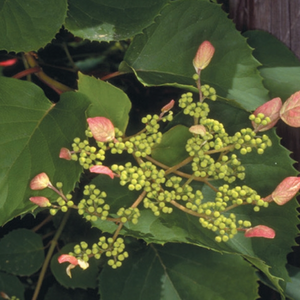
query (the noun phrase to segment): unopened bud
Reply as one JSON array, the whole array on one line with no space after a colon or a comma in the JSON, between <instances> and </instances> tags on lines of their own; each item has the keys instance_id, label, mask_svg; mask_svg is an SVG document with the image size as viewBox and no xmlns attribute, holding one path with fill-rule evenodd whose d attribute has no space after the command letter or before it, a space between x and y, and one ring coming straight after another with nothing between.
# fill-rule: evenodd
<instances>
[{"instance_id":1,"label":"unopened bud","mask_svg":"<svg viewBox=\"0 0 300 300\"><path fill-rule=\"evenodd\" d=\"M37 175L31 180L30 184L30 188L33 190L40 190L44 189L48 187L51 187L52 185L49 178L46 173L45 174L44 172Z\"/></svg>"},{"instance_id":2,"label":"unopened bud","mask_svg":"<svg viewBox=\"0 0 300 300\"><path fill-rule=\"evenodd\" d=\"M65 159L67 160L71 160L71 153L69 149L63 147L63 149L62 147L59 154L59 158Z\"/></svg>"},{"instance_id":3,"label":"unopened bud","mask_svg":"<svg viewBox=\"0 0 300 300\"><path fill-rule=\"evenodd\" d=\"M41 196L37 196L35 197L30 197L29 200L33 203L39 206L40 207L47 207L51 206L51 204L48 198Z\"/></svg>"},{"instance_id":4,"label":"unopened bud","mask_svg":"<svg viewBox=\"0 0 300 300\"><path fill-rule=\"evenodd\" d=\"M204 41L199 47L196 54L194 59L193 60L193 65L195 69L197 74L199 74L201 70L207 67L211 60L214 54L215 50L215 49L212 44L208 41Z\"/></svg>"}]
</instances>

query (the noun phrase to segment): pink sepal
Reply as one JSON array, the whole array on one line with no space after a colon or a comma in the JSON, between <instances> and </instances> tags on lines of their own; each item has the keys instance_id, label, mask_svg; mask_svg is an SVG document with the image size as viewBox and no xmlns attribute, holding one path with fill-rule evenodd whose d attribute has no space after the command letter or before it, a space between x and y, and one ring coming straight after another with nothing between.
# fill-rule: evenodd
<instances>
[{"instance_id":1,"label":"pink sepal","mask_svg":"<svg viewBox=\"0 0 300 300\"><path fill-rule=\"evenodd\" d=\"M247 229L245 232L244 236L247 237L260 237L272 239L275 238L276 233L275 232L272 228L262 225L259 225L252 228Z\"/></svg>"},{"instance_id":2,"label":"pink sepal","mask_svg":"<svg viewBox=\"0 0 300 300\"><path fill-rule=\"evenodd\" d=\"M269 117L271 121L271 122L266 125L257 124L253 121L252 120L252 125L256 132L260 132L265 131L275 126L275 125L280 118L280 110L282 106L282 102L280 98L278 97L267 102L260 106L253 113L256 117L259 113L263 113L265 117Z\"/></svg>"},{"instance_id":3,"label":"pink sepal","mask_svg":"<svg viewBox=\"0 0 300 300\"><path fill-rule=\"evenodd\" d=\"M33 203L39 206L40 207L47 207L51 206L51 204L48 198L41 196L37 196L35 197L30 197L29 200Z\"/></svg>"},{"instance_id":4,"label":"pink sepal","mask_svg":"<svg viewBox=\"0 0 300 300\"><path fill-rule=\"evenodd\" d=\"M115 174L107 167L102 165L95 165L90 168L90 172L99 174L103 174L107 175L111 178L113 179Z\"/></svg>"},{"instance_id":5,"label":"pink sepal","mask_svg":"<svg viewBox=\"0 0 300 300\"><path fill-rule=\"evenodd\" d=\"M199 74L201 70L207 67L211 60L214 54L215 50L215 49L212 44L208 41L204 41L199 47L195 56L193 60L193 65L195 69L197 74Z\"/></svg>"},{"instance_id":6,"label":"pink sepal","mask_svg":"<svg viewBox=\"0 0 300 300\"><path fill-rule=\"evenodd\" d=\"M78 259L71 255L67 254L63 254L58 257L58 262L61 263L68 262L73 265L75 266L78 265Z\"/></svg>"},{"instance_id":7,"label":"pink sepal","mask_svg":"<svg viewBox=\"0 0 300 300\"><path fill-rule=\"evenodd\" d=\"M62 147L59 154L59 158L65 159L67 160L71 160L71 153L69 149L63 147L63 149Z\"/></svg>"},{"instance_id":8,"label":"pink sepal","mask_svg":"<svg viewBox=\"0 0 300 300\"><path fill-rule=\"evenodd\" d=\"M283 205L289 201L296 195L300 188L300 177L287 177L276 187L272 194L272 199L279 205Z\"/></svg>"},{"instance_id":9,"label":"pink sepal","mask_svg":"<svg viewBox=\"0 0 300 300\"><path fill-rule=\"evenodd\" d=\"M300 127L300 91L296 92L291 97L286 100L282 107L280 111L280 116L283 121L287 124L292 127Z\"/></svg>"},{"instance_id":10,"label":"pink sepal","mask_svg":"<svg viewBox=\"0 0 300 300\"><path fill-rule=\"evenodd\" d=\"M46 188L52 186L52 185L49 178L46 173L45 174L44 172L37 175L31 180L30 184L30 188L33 190L41 190Z\"/></svg>"},{"instance_id":11,"label":"pink sepal","mask_svg":"<svg viewBox=\"0 0 300 300\"><path fill-rule=\"evenodd\" d=\"M110 120L104 117L96 117L92 118L88 118L87 121L89 125L89 127L95 140L101 142L106 142L113 141L115 138L115 133L114 126Z\"/></svg>"}]
</instances>

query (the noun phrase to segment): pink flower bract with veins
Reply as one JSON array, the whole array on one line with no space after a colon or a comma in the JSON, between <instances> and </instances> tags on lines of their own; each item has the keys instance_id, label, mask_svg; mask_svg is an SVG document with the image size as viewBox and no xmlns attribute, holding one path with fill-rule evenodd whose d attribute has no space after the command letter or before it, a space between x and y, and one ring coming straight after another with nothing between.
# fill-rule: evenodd
<instances>
[{"instance_id":1,"label":"pink flower bract with veins","mask_svg":"<svg viewBox=\"0 0 300 300\"><path fill-rule=\"evenodd\" d=\"M280 116L283 121L290 126L295 127L300 127L300 90L292 95L285 102L282 107L280 111Z\"/></svg>"},{"instance_id":2,"label":"pink flower bract with veins","mask_svg":"<svg viewBox=\"0 0 300 300\"><path fill-rule=\"evenodd\" d=\"M275 231L271 228L263 225L259 225L252 228L247 229L245 232L244 236L247 237L260 237L272 239L275 238Z\"/></svg>"},{"instance_id":3,"label":"pink flower bract with veins","mask_svg":"<svg viewBox=\"0 0 300 300\"><path fill-rule=\"evenodd\" d=\"M208 41L204 41L199 47L195 56L193 60L193 65L195 69L197 74L199 74L201 70L207 67L211 60L214 54L215 50L215 49L212 44Z\"/></svg>"},{"instance_id":4,"label":"pink flower bract with veins","mask_svg":"<svg viewBox=\"0 0 300 300\"><path fill-rule=\"evenodd\" d=\"M265 117L269 117L271 121L271 122L266 125L257 124L253 121L252 120L252 125L255 130L260 132L265 131L275 126L275 125L280 118L280 110L282 106L282 102L280 98L278 97L267 102L260 106L253 113L256 117L259 113L263 113Z\"/></svg>"},{"instance_id":5,"label":"pink flower bract with veins","mask_svg":"<svg viewBox=\"0 0 300 300\"><path fill-rule=\"evenodd\" d=\"M113 173L111 169L105 166L101 165L95 165L90 168L90 172L99 174L103 174L107 175L111 178L113 179L115 174Z\"/></svg>"},{"instance_id":6,"label":"pink flower bract with veins","mask_svg":"<svg viewBox=\"0 0 300 300\"><path fill-rule=\"evenodd\" d=\"M29 200L33 203L39 206L40 207L46 207L51 206L51 204L48 198L41 196L37 196L35 197L30 197Z\"/></svg>"},{"instance_id":7,"label":"pink flower bract with veins","mask_svg":"<svg viewBox=\"0 0 300 300\"><path fill-rule=\"evenodd\" d=\"M71 160L71 153L69 149L63 147L63 149L62 147L59 154L59 158L65 159L67 160Z\"/></svg>"},{"instance_id":8,"label":"pink flower bract with veins","mask_svg":"<svg viewBox=\"0 0 300 300\"><path fill-rule=\"evenodd\" d=\"M275 203L279 205L283 205L289 201L296 195L300 188L300 177L287 177L277 186L271 195L272 198Z\"/></svg>"},{"instance_id":9,"label":"pink flower bract with veins","mask_svg":"<svg viewBox=\"0 0 300 300\"><path fill-rule=\"evenodd\" d=\"M41 190L46 188L52 186L52 185L49 178L47 174L43 172L37 175L31 180L30 184L30 188L33 190Z\"/></svg>"},{"instance_id":10,"label":"pink flower bract with veins","mask_svg":"<svg viewBox=\"0 0 300 300\"><path fill-rule=\"evenodd\" d=\"M89 127L95 140L101 142L109 142L114 140L115 138L115 131L114 126L110 120L104 117L96 117L92 118L88 118L87 121L89 125Z\"/></svg>"}]
</instances>

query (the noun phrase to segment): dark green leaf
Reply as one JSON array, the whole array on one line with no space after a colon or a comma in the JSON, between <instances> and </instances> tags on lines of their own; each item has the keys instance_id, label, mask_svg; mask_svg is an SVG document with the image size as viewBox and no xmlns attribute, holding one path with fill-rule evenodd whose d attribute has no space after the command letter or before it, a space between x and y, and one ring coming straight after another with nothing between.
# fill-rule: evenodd
<instances>
[{"instance_id":1,"label":"dark green leaf","mask_svg":"<svg viewBox=\"0 0 300 300\"><path fill-rule=\"evenodd\" d=\"M41 237L37 234L29 230L25 229L18 229L9 233L0 240L0 269L10 273L23 276L26 275L30 275L34 273L41 267L44 260L44 250L42 241Z\"/></svg>"},{"instance_id":2,"label":"dark green leaf","mask_svg":"<svg viewBox=\"0 0 300 300\"><path fill-rule=\"evenodd\" d=\"M58 263L58 257L62 254L67 254L70 252L74 251L75 244L69 244L62 248L60 252L54 255L51 261L50 267L53 274L57 281L63 286L67 288L81 288L85 289L90 288L96 288L96 278L98 273L98 269L96 263L96 261L92 258L89 262L89 267L85 270L81 269L78 264L73 270L72 268L71 272L72 278L67 276L66 269L69 265L68 261L62 264Z\"/></svg>"},{"instance_id":3,"label":"dark green leaf","mask_svg":"<svg viewBox=\"0 0 300 300\"><path fill-rule=\"evenodd\" d=\"M15 296L21 300L24 300L24 286L17 277L10 274L7 274L3 272L0 272L0 291L4 293L11 298L13 296Z\"/></svg>"},{"instance_id":4,"label":"dark green leaf","mask_svg":"<svg viewBox=\"0 0 300 300\"><path fill-rule=\"evenodd\" d=\"M0 170L0 224L3 224L12 218L33 208L32 204L28 198L32 196L43 195L50 198L55 195L51 190L39 191L30 191L29 186L30 180L39 173L46 172L53 183L60 181L64 183L64 192L68 192L73 189L82 169L76 162L70 162L59 158L60 147L69 147L74 137L82 137L86 126L85 113L88 103L85 96L79 93L71 92L66 93L61 96L61 101L55 105L48 100L41 89L31 83L9 78L0 77L0 123L1 143L0 152L2 164Z\"/></svg>"},{"instance_id":5,"label":"dark green leaf","mask_svg":"<svg viewBox=\"0 0 300 300\"><path fill-rule=\"evenodd\" d=\"M99 296L96 295L96 293L92 293L90 289L86 290L82 289L66 289L56 283L47 290L47 293L44 299L45 300L54 300L52 299L59 300L82 300L86 299L91 300L99 300Z\"/></svg>"},{"instance_id":6,"label":"dark green leaf","mask_svg":"<svg viewBox=\"0 0 300 300\"><path fill-rule=\"evenodd\" d=\"M107 265L101 273L99 280L99 291L103 300L116 300L120 299L125 300L133 299L154 300L181 300L186 299L193 300L204 299L225 300L232 299L243 300L255 299L258 297L257 292L257 281L254 269L239 256L225 254L221 255L218 253L190 245L182 244L168 244L164 246L152 245L129 254L129 258L124 262L121 268L113 270Z\"/></svg>"},{"instance_id":7,"label":"dark green leaf","mask_svg":"<svg viewBox=\"0 0 300 300\"><path fill-rule=\"evenodd\" d=\"M66 20L66 28L72 32L76 36L91 40L102 41L122 40L130 38L137 34L142 32L143 29L153 23L155 18L161 9L169 0L132 0L128 1L118 0L108 2L104 0L97 1L93 0L82 1L80 0L70 0L69 3L68 17Z\"/></svg>"},{"instance_id":8,"label":"dark green leaf","mask_svg":"<svg viewBox=\"0 0 300 300\"><path fill-rule=\"evenodd\" d=\"M160 162L169 166L173 166L179 163L189 156L185 149L185 145L187 141L192 135L187 127L181 125L177 125L165 133L163 134L161 143L154 145L152 152L152 157Z\"/></svg>"},{"instance_id":9,"label":"dark green leaf","mask_svg":"<svg viewBox=\"0 0 300 300\"><path fill-rule=\"evenodd\" d=\"M35 51L42 47L45 47L56 35L64 22L67 11L67 0L30 0L22 1L12 0L10 1L1 1L0 8L0 30L1 36L0 45L0 49L3 50L18 52L22 52Z\"/></svg>"},{"instance_id":10,"label":"dark green leaf","mask_svg":"<svg viewBox=\"0 0 300 300\"><path fill-rule=\"evenodd\" d=\"M92 77L87 76L79 73L79 77L78 88L79 92L85 95L90 100L92 104L88 111L87 116L90 117L101 116L105 117L109 119L113 122L114 126L118 128L123 132L125 132L129 118L128 114L131 108L131 103L127 96L124 92L110 84Z\"/></svg>"},{"instance_id":11,"label":"dark green leaf","mask_svg":"<svg viewBox=\"0 0 300 300\"><path fill-rule=\"evenodd\" d=\"M289 49L289 48L276 38L267 32L259 31L248 31L243 34L248 38L248 42L251 47L255 48L253 54L262 64L259 70L264 80L263 82L265 86L270 92L270 98L280 97L284 102L292 94L299 90L300 70L300 61Z\"/></svg>"},{"instance_id":12,"label":"dark green leaf","mask_svg":"<svg viewBox=\"0 0 300 300\"><path fill-rule=\"evenodd\" d=\"M247 110L253 110L267 100L267 92L263 86L261 78L257 70L258 62L251 56L251 50L242 36L236 30L233 23L227 17L220 6L205 0L185 0L183 1L173 1L163 9L160 16L155 23L148 28L141 34L135 37L126 54L123 63L120 68L126 72L129 65L136 74L139 80L146 85L170 85L188 88L195 91L195 83L192 78L195 71L192 64L193 59L200 44L205 40L209 40L216 49L215 54L210 64L201 74L202 81L215 87L218 95L234 100Z\"/></svg>"}]
</instances>

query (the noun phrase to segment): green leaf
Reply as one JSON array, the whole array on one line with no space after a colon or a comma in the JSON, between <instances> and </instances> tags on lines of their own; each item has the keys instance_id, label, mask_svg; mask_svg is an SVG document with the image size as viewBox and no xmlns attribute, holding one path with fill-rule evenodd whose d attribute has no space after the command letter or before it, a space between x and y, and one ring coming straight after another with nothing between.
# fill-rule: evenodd
<instances>
[{"instance_id":1,"label":"green leaf","mask_svg":"<svg viewBox=\"0 0 300 300\"><path fill-rule=\"evenodd\" d=\"M93 257L89 262L89 267L85 270L81 269L78 264L73 270L72 268L71 272L72 278L69 277L66 272L66 269L69 265L68 261L62 264L58 263L58 257L62 254L67 254L70 252L74 251L75 244L69 244L61 249L61 251L53 256L51 261L50 266L52 272L57 281L63 286L67 288L81 288L85 289L90 288L96 288L96 279L98 272L98 270L95 259Z\"/></svg>"},{"instance_id":2,"label":"green leaf","mask_svg":"<svg viewBox=\"0 0 300 300\"><path fill-rule=\"evenodd\" d=\"M115 126L123 132L125 132L129 118L128 114L131 108L131 103L127 96L124 92L108 83L105 82L98 79L81 74L79 74L78 91L83 94L89 99L92 104L87 113L88 117L102 116L107 118L111 120Z\"/></svg>"},{"instance_id":3,"label":"green leaf","mask_svg":"<svg viewBox=\"0 0 300 300\"><path fill-rule=\"evenodd\" d=\"M163 134L162 138L161 143L154 145L152 152L152 157L160 162L169 166L173 166L179 163L189 156L185 149L185 145L187 141L192 135L187 127L181 125L177 125L165 133Z\"/></svg>"},{"instance_id":4,"label":"green leaf","mask_svg":"<svg viewBox=\"0 0 300 300\"><path fill-rule=\"evenodd\" d=\"M215 54L209 66L200 73L202 81L216 88L218 95L234 100L246 109L253 110L267 100L267 90L263 87L261 78L257 70L258 62L252 57L250 48L223 11L220 6L205 0L182 0L180 1L173 1L163 9L160 15L153 24L141 34L135 37L126 54L120 70L128 71L128 66L132 68L139 80L145 85L171 85L197 91L192 77L195 72L192 61L200 44L205 40L209 40L216 49Z\"/></svg>"},{"instance_id":5,"label":"green leaf","mask_svg":"<svg viewBox=\"0 0 300 300\"><path fill-rule=\"evenodd\" d=\"M9 273L23 276L27 275L31 275L37 271L41 267L44 260L44 250L42 241L41 237L37 234L29 230L25 229L16 229L3 237L0 241L0 269Z\"/></svg>"},{"instance_id":6,"label":"green leaf","mask_svg":"<svg viewBox=\"0 0 300 300\"><path fill-rule=\"evenodd\" d=\"M10 78L0 77L0 127L1 141L0 154L2 162L0 169L0 224L3 224L14 217L28 211L34 207L28 197L40 195L56 199L57 195L48 189L41 191L32 191L29 187L30 180L39 173L46 172L53 184L58 181L64 182L64 193L70 192L79 178L82 169L77 163L64 160L59 158L59 152L62 147L69 147L75 136L83 137L86 126L85 113L88 103L85 96L74 92L62 94L61 99L56 105L51 103L45 96L41 89L31 83Z\"/></svg>"},{"instance_id":7,"label":"green leaf","mask_svg":"<svg viewBox=\"0 0 300 300\"><path fill-rule=\"evenodd\" d=\"M122 40L130 38L137 34L142 32L143 29L153 23L155 18L161 9L168 1L166 0L151 1L147 0L134 0L126 1L120 0L108 1L102 0L98 1L92 0L83 1L79 0L70 0L69 5L68 16L66 20L66 28L76 36L95 41L105 41Z\"/></svg>"},{"instance_id":8,"label":"green leaf","mask_svg":"<svg viewBox=\"0 0 300 300\"><path fill-rule=\"evenodd\" d=\"M68 289L64 288L56 283L53 285L48 289L46 294L44 300L54 300L52 299L59 300L81 300L85 299L92 300L99 300L99 296L95 295L97 293L92 293L90 289L86 290L80 289Z\"/></svg>"},{"instance_id":9,"label":"green leaf","mask_svg":"<svg viewBox=\"0 0 300 300\"><path fill-rule=\"evenodd\" d=\"M153 300L180 300L187 299L192 300L205 299L224 300L233 299L231 300L256 299L258 296L257 291L258 285L254 269L239 256L225 254L221 255L215 252L189 245L181 244L168 244L164 246L151 245L130 253L128 258L118 270L112 270L109 266L105 266L99 277L99 291L103 300L115 300L120 299L125 300L134 299Z\"/></svg>"},{"instance_id":10,"label":"green leaf","mask_svg":"<svg viewBox=\"0 0 300 300\"><path fill-rule=\"evenodd\" d=\"M17 277L10 274L7 274L3 272L0 272L0 291L4 293L11 298L13 296L15 296L21 300L24 300L24 286Z\"/></svg>"},{"instance_id":11,"label":"green leaf","mask_svg":"<svg viewBox=\"0 0 300 300\"><path fill-rule=\"evenodd\" d=\"M1 1L0 6L0 33L1 37L0 44L0 49L15 52L20 52L37 51L39 48L44 47L55 37L65 20L67 11L67 0L30 0L22 1L13 0L9 1Z\"/></svg>"},{"instance_id":12,"label":"green leaf","mask_svg":"<svg viewBox=\"0 0 300 300\"><path fill-rule=\"evenodd\" d=\"M291 52L289 48L276 38L267 32L259 31L248 31L243 34L249 39L247 41L251 47L255 48L253 53L254 57L262 63L262 66L258 69L264 79L263 83L270 92L270 98L280 97L284 101L294 93L299 90L300 70L300 60Z\"/></svg>"}]
</instances>

